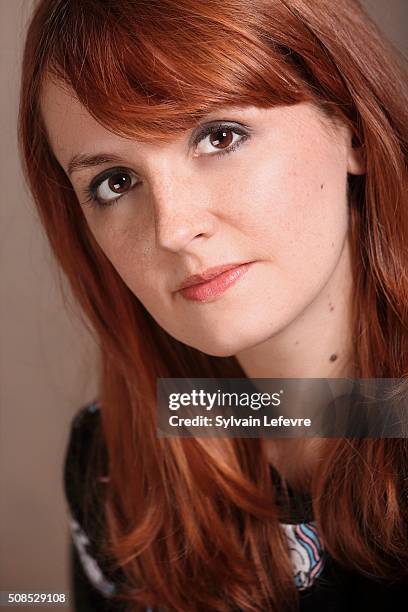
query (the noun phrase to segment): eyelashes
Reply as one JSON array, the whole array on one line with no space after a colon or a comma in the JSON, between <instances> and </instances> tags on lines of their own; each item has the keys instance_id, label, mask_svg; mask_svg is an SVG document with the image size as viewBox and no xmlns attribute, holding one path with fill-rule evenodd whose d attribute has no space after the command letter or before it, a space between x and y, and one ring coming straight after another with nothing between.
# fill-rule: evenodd
<instances>
[{"instance_id":1,"label":"eyelashes","mask_svg":"<svg viewBox=\"0 0 408 612\"><path fill-rule=\"evenodd\" d=\"M103 209L116 205L119 200L141 184L136 175L132 170L122 167L116 167L103 172L100 176L96 177L85 190L85 194L86 200L81 204L91 206L92 208ZM220 158L235 151L241 144L250 138L249 129L236 125L232 125L222 122L218 122L203 127L194 137L191 144L195 147L194 157L213 157ZM215 153L204 151L200 155L196 155L197 149L202 142L206 140L210 136L215 136L215 142L209 142L210 149L214 146ZM221 142L227 137L228 145L225 149L218 150L214 145ZM230 142L230 134L235 134L238 138ZM109 192L116 194L116 197L109 198Z\"/></svg>"},{"instance_id":2,"label":"eyelashes","mask_svg":"<svg viewBox=\"0 0 408 612\"><path fill-rule=\"evenodd\" d=\"M134 179L135 175L131 170L124 168L117 167L104 172L101 176L97 177L86 190L87 199L83 203L84 205L89 204L97 208L105 208L113 205L122 197L139 184ZM117 197L109 199L97 194L103 187L107 190L114 188L120 190L127 189L123 194L117 192ZM107 185L103 186L106 181Z\"/></svg>"}]
</instances>

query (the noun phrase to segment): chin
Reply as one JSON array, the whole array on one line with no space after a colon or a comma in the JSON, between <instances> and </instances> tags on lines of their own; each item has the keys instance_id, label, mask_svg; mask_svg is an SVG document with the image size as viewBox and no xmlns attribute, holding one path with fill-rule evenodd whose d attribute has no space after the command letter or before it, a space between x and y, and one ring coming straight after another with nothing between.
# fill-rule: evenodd
<instances>
[{"instance_id":1,"label":"chin","mask_svg":"<svg viewBox=\"0 0 408 612\"><path fill-rule=\"evenodd\" d=\"M208 355L218 357L231 357L266 340L270 335L263 330L263 334L260 330L247 330L243 331L242 326L239 331L230 329L228 335L225 331L214 334L207 333L204 338L197 338L181 339L182 342Z\"/></svg>"}]
</instances>

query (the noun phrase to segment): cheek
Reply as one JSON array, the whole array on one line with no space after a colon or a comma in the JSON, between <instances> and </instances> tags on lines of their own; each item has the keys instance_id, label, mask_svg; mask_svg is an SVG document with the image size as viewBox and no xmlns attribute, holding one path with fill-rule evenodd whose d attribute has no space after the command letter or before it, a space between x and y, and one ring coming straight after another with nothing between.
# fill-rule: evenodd
<instances>
[{"instance_id":1,"label":"cheek","mask_svg":"<svg viewBox=\"0 0 408 612\"><path fill-rule=\"evenodd\" d=\"M342 247L348 224L347 185L347 172L346 161L341 151L333 147L323 147L320 143L320 151L318 155L309 148L295 148L285 154L275 158L271 155L269 160L259 160L256 173L250 176L242 186L240 201L246 203L247 214L243 231L248 231L257 244L257 252L263 254L266 259L275 261L282 270L287 270L289 279L292 272L301 266L304 271L329 263L331 252L336 257Z\"/></svg>"},{"instance_id":2,"label":"cheek","mask_svg":"<svg viewBox=\"0 0 408 612\"><path fill-rule=\"evenodd\" d=\"M114 211L112 215L108 212L107 217L101 222L91 224L94 238L121 278L136 295L143 295L146 291L146 279L151 277L151 270L153 270L152 251L145 239L146 232L141 231L140 224L136 224L134 219L128 218L122 218L120 211Z\"/></svg>"}]
</instances>

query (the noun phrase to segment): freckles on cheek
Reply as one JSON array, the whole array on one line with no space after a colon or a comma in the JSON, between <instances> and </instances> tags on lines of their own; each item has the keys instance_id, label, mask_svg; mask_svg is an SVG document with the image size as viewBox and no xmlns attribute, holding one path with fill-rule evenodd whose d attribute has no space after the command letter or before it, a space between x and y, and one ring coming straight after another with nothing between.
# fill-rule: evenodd
<instances>
[{"instance_id":1,"label":"freckles on cheek","mask_svg":"<svg viewBox=\"0 0 408 612\"><path fill-rule=\"evenodd\" d=\"M94 236L103 252L121 276L125 274L128 269L137 263L139 250L135 242L135 238L130 231L116 228L111 226L106 228L106 226L93 232Z\"/></svg>"},{"instance_id":2,"label":"freckles on cheek","mask_svg":"<svg viewBox=\"0 0 408 612\"><path fill-rule=\"evenodd\" d=\"M154 299L157 294L157 277L154 273L155 267L155 263L152 257L152 248L146 240L140 240L140 236L134 228L125 230L111 229L101 237L100 246L120 277L130 290L142 303L151 301L153 295Z\"/></svg>"}]
</instances>

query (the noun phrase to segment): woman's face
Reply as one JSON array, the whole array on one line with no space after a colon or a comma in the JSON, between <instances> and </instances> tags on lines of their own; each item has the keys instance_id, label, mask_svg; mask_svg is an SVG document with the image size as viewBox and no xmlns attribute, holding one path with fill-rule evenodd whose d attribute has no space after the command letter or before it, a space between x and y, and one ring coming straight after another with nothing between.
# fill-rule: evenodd
<instances>
[{"instance_id":1,"label":"woman's face","mask_svg":"<svg viewBox=\"0 0 408 612\"><path fill-rule=\"evenodd\" d=\"M266 340L285 328L319 297L339 265L348 231L347 173L359 173L361 169L347 127L331 122L311 104L263 109L254 107L224 108L206 117L199 126L165 144L144 143L118 137L99 125L73 96L49 81L43 91L42 108L52 148L59 162L69 176L91 231L102 249L126 284L161 327L178 340L211 355L230 356ZM193 291L182 293L178 290L185 278L225 264L241 264L252 263ZM102 203L117 201L106 207L86 203L89 187ZM103 156L87 164L77 156ZM210 135L204 131L213 125ZM236 282L226 287L232 277Z\"/></svg>"}]
</instances>

